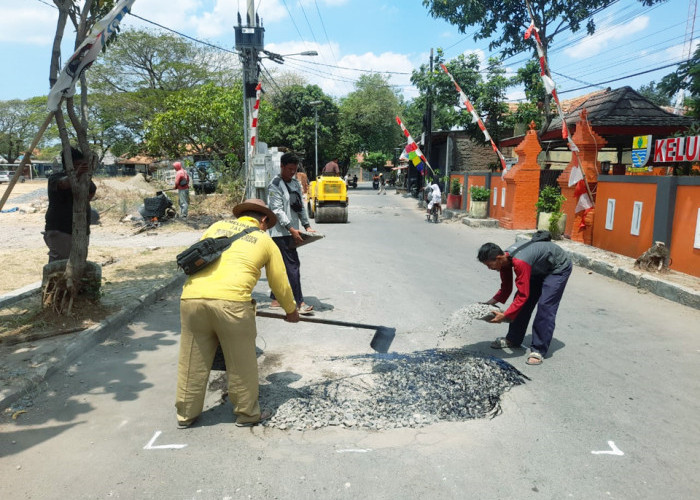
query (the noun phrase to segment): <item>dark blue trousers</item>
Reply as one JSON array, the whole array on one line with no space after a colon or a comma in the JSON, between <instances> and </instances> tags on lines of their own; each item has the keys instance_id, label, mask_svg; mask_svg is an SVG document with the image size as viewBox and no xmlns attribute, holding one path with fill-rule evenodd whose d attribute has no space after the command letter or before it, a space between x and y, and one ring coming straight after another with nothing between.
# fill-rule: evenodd
<instances>
[{"instance_id":1,"label":"dark blue trousers","mask_svg":"<svg viewBox=\"0 0 700 500\"><path fill-rule=\"evenodd\" d=\"M300 272L300 262L297 249L292 246L293 239L292 236L272 237L279 248L281 252L289 282L292 289L295 300L298 307L303 301L303 296L301 287ZM270 297L275 301L275 296L271 292Z\"/></svg>"},{"instance_id":2,"label":"dark blue trousers","mask_svg":"<svg viewBox=\"0 0 700 500\"><path fill-rule=\"evenodd\" d=\"M514 320L510 324L506 339L516 345L522 344L530 319L536 305L538 310L533 321L531 350L538 352L544 356L547 352L553 336L556 316L567 282L572 271L572 265L561 274L555 275L550 274L543 277L531 277L529 298Z\"/></svg>"}]
</instances>

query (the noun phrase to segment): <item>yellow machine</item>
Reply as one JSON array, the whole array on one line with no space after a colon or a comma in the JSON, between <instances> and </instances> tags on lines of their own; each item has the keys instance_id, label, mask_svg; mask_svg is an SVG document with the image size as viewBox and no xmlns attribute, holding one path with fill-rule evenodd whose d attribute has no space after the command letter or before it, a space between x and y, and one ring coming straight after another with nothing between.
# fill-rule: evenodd
<instances>
[{"instance_id":1,"label":"yellow machine","mask_svg":"<svg viewBox=\"0 0 700 500\"><path fill-rule=\"evenodd\" d=\"M314 218L317 223L346 223L348 219L348 204L347 187L344 181L341 177L333 176L319 176L316 180L311 182L308 189L307 198L307 206L309 217Z\"/></svg>"}]
</instances>

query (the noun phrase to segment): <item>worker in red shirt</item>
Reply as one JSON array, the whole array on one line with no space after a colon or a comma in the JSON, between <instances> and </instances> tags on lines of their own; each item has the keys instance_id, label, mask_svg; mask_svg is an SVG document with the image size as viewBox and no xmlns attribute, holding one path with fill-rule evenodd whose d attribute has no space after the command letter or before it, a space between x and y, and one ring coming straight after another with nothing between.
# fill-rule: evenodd
<instances>
[{"instance_id":1,"label":"worker in red shirt","mask_svg":"<svg viewBox=\"0 0 700 500\"><path fill-rule=\"evenodd\" d=\"M180 208L180 214L181 218L187 218L188 214L189 196L189 185L190 179L188 174L185 169L182 168L182 164L178 161L173 163L173 167L176 171L175 182L175 188L178 193L178 200Z\"/></svg>"},{"instance_id":2,"label":"worker in red shirt","mask_svg":"<svg viewBox=\"0 0 700 500\"><path fill-rule=\"evenodd\" d=\"M499 271L501 278L501 287L494 297L485 303L492 305L507 302L513 288L513 275L515 275L516 293L512 302L505 312L497 312L491 322L498 323L509 320L510 324L506 337L497 338L490 346L496 349L521 347L532 313L537 305L537 310L532 328L532 342L526 364L537 365L542 363L553 337L556 316L567 282L572 270L572 263L568 254L556 244L550 241L535 241L514 244L504 251L495 243L486 243L479 249L478 260L492 270Z\"/></svg>"}]
</instances>

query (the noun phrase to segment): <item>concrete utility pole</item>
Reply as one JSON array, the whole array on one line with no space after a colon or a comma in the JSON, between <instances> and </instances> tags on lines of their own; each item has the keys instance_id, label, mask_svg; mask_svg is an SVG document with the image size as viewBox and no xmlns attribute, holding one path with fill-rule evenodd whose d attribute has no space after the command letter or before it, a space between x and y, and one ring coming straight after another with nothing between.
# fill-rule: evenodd
<instances>
[{"instance_id":1,"label":"concrete utility pole","mask_svg":"<svg viewBox=\"0 0 700 500\"><path fill-rule=\"evenodd\" d=\"M429 83L426 101L425 137L425 142L423 150L427 161L430 162L431 146L432 136L431 138L432 124L432 115L433 73L433 49L431 48L430 52L429 75ZM428 177L428 172L424 168L426 180L427 183Z\"/></svg>"},{"instance_id":2,"label":"concrete utility pole","mask_svg":"<svg viewBox=\"0 0 700 500\"><path fill-rule=\"evenodd\" d=\"M313 101L309 103L309 104L314 106L315 120L315 175L314 179L318 178L318 110L317 106L323 102L321 101Z\"/></svg>"},{"instance_id":3,"label":"concrete utility pole","mask_svg":"<svg viewBox=\"0 0 700 500\"><path fill-rule=\"evenodd\" d=\"M259 75L259 54L264 48L264 28L260 26L254 7L254 0L248 0L247 5L246 25L242 26L240 12L238 16L238 26L234 26L235 34L235 48L239 55L243 71L243 106L245 167L246 175L246 198L254 197L255 192L252 168L252 160L249 152L250 134L249 129L250 125L248 117L251 112L256 96L256 87Z\"/></svg>"}]
</instances>

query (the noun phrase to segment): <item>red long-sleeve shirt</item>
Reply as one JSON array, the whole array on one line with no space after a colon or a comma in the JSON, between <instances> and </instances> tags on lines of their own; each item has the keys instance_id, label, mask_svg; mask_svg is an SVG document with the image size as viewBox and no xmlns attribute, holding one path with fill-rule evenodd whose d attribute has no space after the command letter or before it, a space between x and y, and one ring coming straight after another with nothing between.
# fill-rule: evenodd
<instances>
[{"instance_id":1,"label":"red long-sleeve shirt","mask_svg":"<svg viewBox=\"0 0 700 500\"><path fill-rule=\"evenodd\" d=\"M515 274L516 293L513 301L504 314L510 320L514 319L527 300L530 292L531 268L530 264L518 258L511 258L511 265L506 265L502 267L500 271L501 281L501 287L492 300L505 304L511 294L513 287L513 274Z\"/></svg>"}]
</instances>

